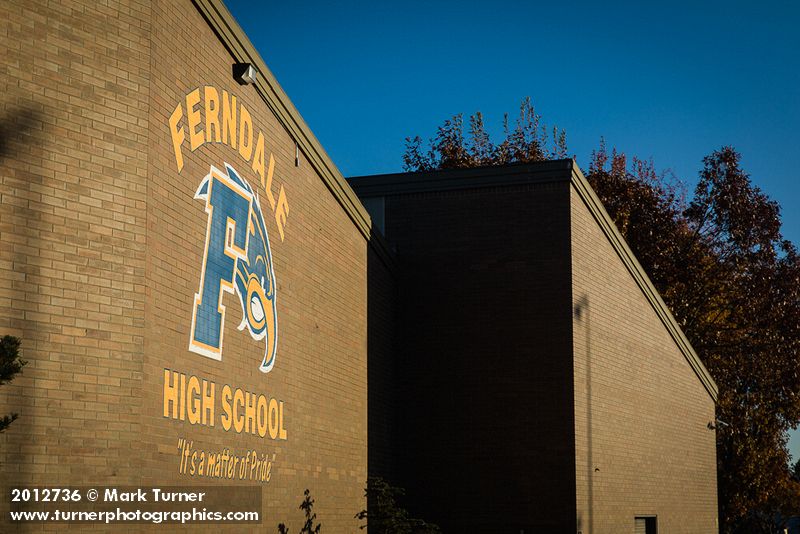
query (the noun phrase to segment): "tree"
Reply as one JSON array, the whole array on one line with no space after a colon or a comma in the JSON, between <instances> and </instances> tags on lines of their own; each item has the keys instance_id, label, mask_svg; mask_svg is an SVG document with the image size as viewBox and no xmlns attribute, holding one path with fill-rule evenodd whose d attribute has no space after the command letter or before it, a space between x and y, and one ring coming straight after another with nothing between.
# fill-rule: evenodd
<instances>
[{"instance_id":1,"label":"tree","mask_svg":"<svg viewBox=\"0 0 800 534\"><path fill-rule=\"evenodd\" d=\"M16 375L21 372L22 367L28 363L19 357L19 349L21 342L19 339L9 335L5 335L0 341L0 385L10 382ZM0 418L0 432L4 431L12 422L18 418L18 413L13 413Z\"/></svg>"},{"instance_id":2,"label":"tree","mask_svg":"<svg viewBox=\"0 0 800 534\"><path fill-rule=\"evenodd\" d=\"M791 475L793 480L797 482L800 482L800 459L797 460L797 461L792 464L791 471Z\"/></svg>"},{"instance_id":3,"label":"tree","mask_svg":"<svg viewBox=\"0 0 800 534\"><path fill-rule=\"evenodd\" d=\"M800 265L795 247L780 235L780 207L750 182L749 176L740 168L740 155L731 147L724 147L705 158L699 181L691 201L685 204L663 177L656 176L651 165L636 164L630 173L620 155L612 154L612 167L607 169L607 157L603 147L594 155L588 178L638 258L682 326L686 334L719 386L717 417L725 423L717 426L718 481L721 528L723 532L762 532L775 511L796 513L798 486L790 477L788 466L787 434L800 420Z\"/></svg>"},{"instance_id":4,"label":"tree","mask_svg":"<svg viewBox=\"0 0 800 534\"><path fill-rule=\"evenodd\" d=\"M369 532L373 534L435 534L441 532L436 525L427 523L423 520L410 517L409 513L399 505L398 500L405 493L403 489L392 486L380 477L369 477L365 493L368 503L368 508L359 512L355 517L365 523L358 528L363 529L369 528Z\"/></svg>"},{"instance_id":5,"label":"tree","mask_svg":"<svg viewBox=\"0 0 800 534\"><path fill-rule=\"evenodd\" d=\"M789 476L788 433L800 420L800 261L795 246L781 236L780 207L754 185L741 167L741 156L731 147L723 147L705 158L692 199L687 199L686 188L669 173L657 173L653 163L633 158L630 166L625 155L614 150L609 154L603 141L593 154L586 177L719 386L717 433L718 482L721 531L725 533L768 531L774 512L799 513L800 484ZM419 137L410 142L404 160L407 170L425 170L482 164L497 165L520 161L535 161L566 155L564 132L548 155L537 135L539 120L525 99L516 129L498 146L473 133L464 151L462 138L449 131L461 123L445 122L423 158ZM471 157L450 160L448 154L474 153L479 140L481 146L492 146L488 160Z\"/></svg>"},{"instance_id":6,"label":"tree","mask_svg":"<svg viewBox=\"0 0 800 534\"><path fill-rule=\"evenodd\" d=\"M415 172L439 169L461 168L531 162L567 157L566 132L553 127L549 152L547 128L541 121L541 117L536 113L529 96L520 103L520 111L513 131L509 130L508 114L503 117L505 139L498 145L493 145L485 128L482 114L477 112L469 118L470 127L469 138L465 140L463 115L459 114L445 121L437 130L435 137L430 140L428 149L424 150L420 136L406 138L406 151L403 157L405 171Z\"/></svg>"}]
</instances>

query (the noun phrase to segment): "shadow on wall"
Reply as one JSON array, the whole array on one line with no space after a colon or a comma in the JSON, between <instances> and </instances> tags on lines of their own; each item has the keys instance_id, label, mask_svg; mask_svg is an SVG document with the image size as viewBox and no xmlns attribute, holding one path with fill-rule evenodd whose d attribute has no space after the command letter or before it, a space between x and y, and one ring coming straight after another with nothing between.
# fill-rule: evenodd
<instances>
[{"instance_id":1,"label":"shadow on wall","mask_svg":"<svg viewBox=\"0 0 800 534\"><path fill-rule=\"evenodd\" d=\"M34 200L39 196L36 190L46 179L30 168L30 163L44 144L44 123L37 104L31 102L24 106L13 108L8 107L0 118L0 191L2 195L2 219L4 237L0 246L0 260L12 266L12 271L0 274L1 285L9 289L12 305L0 311L0 336L8 334L21 339L21 356L30 362L14 380L0 388L0 413L17 412L19 417L0 437L0 465L3 479L10 485L20 485L28 482L29 472L12 466L28 465L32 463L26 448L35 442L35 415L33 411L33 396L24 392L33 388L33 378L37 372L37 343L49 341L48 327L25 319L25 310L35 310L38 303L46 299L39 290L38 282L43 262L29 261L31 252L45 246L41 241L41 205Z\"/></svg>"},{"instance_id":2,"label":"shadow on wall","mask_svg":"<svg viewBox=\"0 0 800 534\"><path fill-rule=\"evenodd\" d=\"M375 249L381 246L367 243L367 341L368 363L367 369L368 401L368 475L394 481L398 476L393 446L401 436L397 435L398 408L398 398L396 378L399 370L396 356L400 354L395 331L397 295L396 273L379 256ZM370 241L383 239L376 230L372 227Z\"/></svg>"},{"instance_id":3,"label":"shadow on wall","mask_svg":"<svg viewBox=\"0 0 800 534\"><path fill-rule=\"evenodd\" d=\"M594 489L593 447L592 420L592 393L591 370L591 319L589 297L584 294L578 299L573 308L573 316L576 323L584 326L585 342L585 395L586 417L586 469L587 491L587 503L585 525L583 515L579 513L577 519L577 531L582 532L584 527L588 533L594 532L594 515L593 511Z\"/></svg>"},{"instance_id":4,"label":"shadow on wall","mask_svg":"<svg viewBox=\"0 0 800 534\"><path fill-rule=\"evenodd\" d=\"M41 140L41 136L37 134L42 132L43 124L40 113L32 107L21 107L16 109L12 109L6 112L0 120L0 160L4 159L12 153L14 148L32 144L39 144Z\"/></svg>"}]
</instances>

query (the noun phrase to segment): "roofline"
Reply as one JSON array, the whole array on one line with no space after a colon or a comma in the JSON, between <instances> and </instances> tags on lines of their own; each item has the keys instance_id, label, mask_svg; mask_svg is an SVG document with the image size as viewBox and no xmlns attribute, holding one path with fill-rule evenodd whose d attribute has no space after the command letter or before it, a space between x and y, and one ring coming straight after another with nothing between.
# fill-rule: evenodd
<instances>
[{"instance_id":1,"label":"roofline","mask_svg":"<svg viewBox=\"0 0 800 534\"><path fill-rule=\"evenodd\" d=\"M394 261L384 241L372 232L372 220L354 192L292 103L254 46L229 11L222 0L191 0L231 55L234 62L253 64L259 72L254 87L257 94L263 100L298 146L342 208L357 228L388 266L394 269Z\"/></svg>"},{"instance_id":2,"label":"roofline","mask_svg":"<svg viewBox=\"0 0 800 534\"><path fill-rule=\"evenodd\" d=\"M718 388L715 382L695 351L682 329L619 231L597 195L588 182L578 166L573 164L571 183L581 199L601 228L603 232L647 299L672 338L711 397L716 402L718 398Z\"/></svg>"},{"instance_id":3,"label":"roofline","mask_svg":"<svg viewBox=\"0 0 800 534\"><path fill-rule=\"evenodd\" d=\"M568 180L573 164L572 158L532 163L518 163L501 166L490 166L462 169L454 169L426 172L401 173L353 177L348 178L348 182L360 197L386 196L396 194L402 194L463 189L564 181Z\"/></svg>"},{"instance_id":4,"label":"roofline","mask_svg":"<svg viewBox=\"0 0 800 534\"><path fill-rule=\"evenodd\" d=\"M377 175L350 178L349 182L361 197L389 196L427 192L554 182L569 182L593 217L657 315L669 334L712 399L716 402L718 397L718 387L692 346L676 320L651 281L578 166L571 158L534 163L505 165L501 167L485 167L426 172Z\"/></svg>"}]
</instances>

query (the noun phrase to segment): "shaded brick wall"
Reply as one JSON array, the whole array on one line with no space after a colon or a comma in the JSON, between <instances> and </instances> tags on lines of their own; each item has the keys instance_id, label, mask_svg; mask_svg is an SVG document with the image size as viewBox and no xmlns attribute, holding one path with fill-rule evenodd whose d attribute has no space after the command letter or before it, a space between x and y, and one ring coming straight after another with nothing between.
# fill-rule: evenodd
<instances>
[{"instance_id":1,"label":"shaded brick wall","mask_svg":"<svg viewBox=\"0 0 800 534\"><path fill-rule=\"evenodd\" d=\"M622 527L633 533L635 516L657 515L659 532L680 533L717 532L715 433L706 426L715 418L714 403L574 188L571 195L575 383L575 434L578 530L585 534L618 533Z\"/></svg>"},{"instance_id":2,"label":"shaded brick wall","mask_svg":"<svg viewBox=\"0 0 800 534\"><path fill-rule=\"evenodd\" d=\"M395 331L397 323L397 274L393 264L387 265L386 261L371 247L368 254L368 430L369 456L368 460L369 476L377 476L390 481L397 479L395 448L404 435L397 427L397 407L400 399L395 378L400 362L394 358L397 342Z\"/></svg>"},{"instance_id":3,"label":"shaded brick wall","mask_svg":"<svg viewBox=\"0 0 800 534\"><path fill-rule=\"evenodd\" d=\"M660 532L713 532L717 530L715 439L707 424L714 419L714 402L637 281L603 229L610 222L593 216L575 188L586 186L572 166L553 162L536 165L355 178L352 182L363 196L385 198L386 235L398 259L398 313L395 331L395 424L390 434L396 460L395 483L406 488L411 512L455 532L632 532L636 516L657 516Z\"/></svg>"},{"instance_id":4,"label":"shaded brick wall","mask_svg":"<svg viewBox=\"0 0 800 534\"><path fill-rule=\"evenodd\" d=\"M61 5L50 2L3 2L0 6L0 187L0 333L21 337L24 357L29 362L22 375L0 389L0 413L19 412L21 418L0 436L0 479L9 484L80 484L102 480L126 482L138 479L141 461L129 452L138 448L142 427L141 420L145 325L145 212L148 171L147 137L149 120L150 2L102 5L86 1ZM0 530L6 529L8 499L2 499Z\"/></svg>"},{"instance_id":5,"label":"shaded brick wall","mask_svg":"<svg viewBox=\"0 0 800 534\"><path fill-rule=\"evenodd\" d=\"M400 475L396 482L407 489L411 513L439 524L447 532L570 532L574 526L574 473L571 342L568 183L556 183L388 196L386 200L386 235L397 251L399 279L399 319L397 323L398 426L396 444Z\"/></svg>"}]
</instances>

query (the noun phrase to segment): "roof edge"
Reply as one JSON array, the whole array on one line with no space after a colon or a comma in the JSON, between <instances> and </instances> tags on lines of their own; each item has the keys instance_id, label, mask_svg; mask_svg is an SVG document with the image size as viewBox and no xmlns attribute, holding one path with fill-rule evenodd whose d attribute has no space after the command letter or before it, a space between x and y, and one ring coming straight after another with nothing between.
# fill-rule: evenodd
<instances>
[{"instance_id":1,"label":"roof edge","mask_svg":"<svg viewBox=\"0 0 800 534\"><path fill-rule=\"evenodd\" d=\"M385 238L376 226L374 227L368 241L369 245L377 255L392 276L397 276L398 272L398 265L394 254L391 250Z\"/></svg>"},{"instance_id":2,"label":"roof edge","mask_svg":"<svg viewBox=\"0 0 800 534\"><path fill-rule=\"evenodd\" d=\"M254 86L257 93L272 111L276 117L296 143L346 213L366 239L370 242L372 222L366 210L339 170L332 161L279 84L254 46L229 11L222 0L192 0L195 6L211 27L236 62L251 63L260 71Z\"/></svg>"},{"instance_id":3,"label":"roof edge","mask_svg":"<svg viewBox=\"0 0 800 534\"><path fill-rule=\"evenodd\" d=\"M502 186L563 181L569 181L572 167L572 159L561 159L541 162L505 165L431 171L372 175L348 178L348 182L360 197L386 196L390 195Z\"/></svg>"},{"instance_id":4,"label":"roof edge","mask_svg":"<svg viewBox=\"0 0 800 534\"><path fill-rule=\"evenodd\" d=\"M691 345L685 334L641 265L619 231L597 195L576 163L573 162L571 183L611 244L617 254L649 302L659 318L712 399L716 402L718 398L718 387L708 371Z\"/></svg>"}]
</instances>

